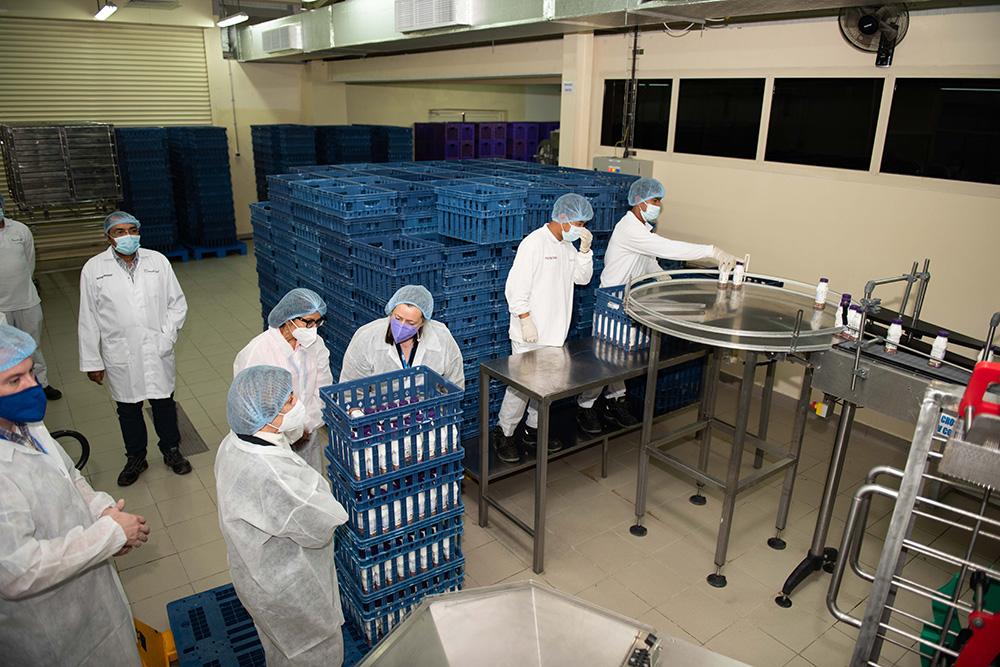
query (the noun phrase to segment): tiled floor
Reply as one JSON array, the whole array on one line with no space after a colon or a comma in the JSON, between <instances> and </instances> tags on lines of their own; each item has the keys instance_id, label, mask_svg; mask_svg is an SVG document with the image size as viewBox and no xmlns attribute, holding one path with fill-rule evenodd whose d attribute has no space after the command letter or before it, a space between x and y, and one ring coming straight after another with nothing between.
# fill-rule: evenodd
<instances>
[{"instance_id":1,"label":"tiled floor","mask_svg":"<svg viewBox=\"0 0 1000 667\"><path fill-rule=\"evenodd\" d=\"M793 609L781 610L771 602L785 577L807 549L818 507L834 425L814 419L809 425L787 531L788 548L780 552L768 549L781 478L739 498L726 571L730 586L719 590L706 585L705 576L711 571L721 496L707 490L708 505L697 508L686 501L693 484L657 466L652 466L645 539L629 535L635 491L636 437L627 437L613 443L608 478L600 478L599 452L591 449L550 465L547 559L544 575L532 574L529 538L494 511L488 529L477 526L474 483L467 483L464 549L467 560L466 587L533 578L676 635L754 665L826 666L847 664L854 631L836 623L824 606L828 575L815 576L795 593ZM124 498L130 510L145 515L153 530L149 544L116 561L135 615L159 628L166 628L165 603L229 581L224 544L217 525L213 464L215 451L226 431L225 400L235 354L261 327L253 255L173 264L188 299L189 313L177 347L177 398L211 450L191 458L196 472L180 478L164 467L151 443L150 468L135 485L121 490L114 484L125 455L111 398L77 370L76 317L78 306L78 272L49 273L40 277L46 328L43 348L50 365L51 383L64 391L65 399L49 404L46 422L50 429L75 428L89 437L93 453L85 471L94 487ZM855 433L829 542L839 541L851 494L874 464L902 462L902 452L862 433ZM496 492L526 520L532 515L533 477L527 474L496 484ZM873 565L888 519L874 526L862 558ZM774 410L771 434L791 432L791 413L783 404ZM848 581L840 598L848 607L863 602L866 588ZM889 659L903 665L917 664L912 658L889 650ZM733 391L724 390L720 400L731 411ZM712 467L725 465L720 453L713 452ZM336 314L330 313L328 326L338 326ZM945 573L931 569L930 577L939 580ZM876 507L885 516L889 506Z\"/></svg>"}]
</instances>

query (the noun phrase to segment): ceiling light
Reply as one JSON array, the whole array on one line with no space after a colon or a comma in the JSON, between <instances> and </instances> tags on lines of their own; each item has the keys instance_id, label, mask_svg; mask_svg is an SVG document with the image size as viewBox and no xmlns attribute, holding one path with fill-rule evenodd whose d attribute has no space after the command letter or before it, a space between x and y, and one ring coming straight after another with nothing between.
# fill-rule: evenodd
<instances>
[{"instance_id":1,"label":"ceiling light","mask_svg":"<svg viewBox=\"0 0 1000 667\"><path fill-rule=\"evenodd\" d=\"M107 19L119 9L113 2L107 2L99 8L98 12L94 16L95 20L103 21Z\"/></svg>"},{"instance_id":2,"label":"ceiling light","mask_svg":"<svg viewBox=\"0 0 1000 667\"><path fill-rule=\"evenodd\" d=\"M217 27L226 27L242 23L248 21L250 16L245 12L240 12L220 19L217 23Z\"/></svg>"}]
</instances>

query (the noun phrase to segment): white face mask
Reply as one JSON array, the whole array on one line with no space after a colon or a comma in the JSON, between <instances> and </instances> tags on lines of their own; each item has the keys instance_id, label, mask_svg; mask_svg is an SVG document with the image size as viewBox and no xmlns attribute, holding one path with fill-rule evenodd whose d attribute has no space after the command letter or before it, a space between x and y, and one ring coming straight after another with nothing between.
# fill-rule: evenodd
<instances>
[{"instance_id":1,"label":"white face mask","mask_svg":"<svg viewBox=\"0 0 1000 667\"><path fill-rule=\"evenodd\" d=\"M568 230L563 229L563 240L571 243L576 241L581 238L580 233L580 227L570 224Z\"/></svg>"},{"instance_id":2,"label":"white face mask","mask_svg":"<svg viewBox=\"0 0 1000 667\"><path fill-rule=\"evenodd\" d=\"M289 445L295 442L302 437L304 431L305 417L306 419L305 409L302 402L298 400L290 410L282 415L282 420L280 425L268 424L277 429L286 439Z\"/></svg>"},{"instance_id":3,"label":"white face mask","mask_svg":"<svg viewBox=\"0 0 1000 667\"><path fill-rule=\"evenodd\" d=\"M659 216L662 207L647 203L646 205L646 209L641 211L644 221L648 223L654 223Z\"/></svg>"},{"instance_id":4,"label":"white face mask","mask_svg":"<svg viewBox=\"0 0 1000 667\"><path fill-rule=\"evenodd\" d=\"M293 329L292 334L294 338L298 341L300 345L306 348L310 347L317 340L318 334L318 330L315 328L307 328L302 327Z\"/></svg>"}]
</instances>

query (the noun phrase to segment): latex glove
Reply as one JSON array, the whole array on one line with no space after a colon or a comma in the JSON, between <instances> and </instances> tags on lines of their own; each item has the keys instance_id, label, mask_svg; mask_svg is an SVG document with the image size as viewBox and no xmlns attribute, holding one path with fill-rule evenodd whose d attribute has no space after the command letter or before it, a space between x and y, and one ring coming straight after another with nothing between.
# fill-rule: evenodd
<instances>
[{"instance_id":1,"label":"latex glove","mask_svg":"<svg viewBox=\"0 0 1000 667\"><path fill-rule=\"evenodd\" d=\"M713 246L712 257L716 260L721 271L731 272L734 268L739 258L726 252L717 246Z\"/></svg>"},{"instance_id":2,"label":"latex glove","mask_svg":"<svg viewBox=\"0 0 1000 667\"><path fill-rule=\"evenodd\" d=\"M590 252L593 240L593 235L591 231L585 227L581 227L579 232L580 236L580 247L579 252L585 254Z\"/></svg>"},{"instance_id":3,"label":"latex glove","mask_svg":"<svg viewBox=\"0 0 1000 667\"><path fill-rule=\"evenodd\" d=\"M538 333L537 329L530 316L528 316L520 319L520 322L522 337L525 343L536 343L538 340Z\"/></svg>"}]
</instances>

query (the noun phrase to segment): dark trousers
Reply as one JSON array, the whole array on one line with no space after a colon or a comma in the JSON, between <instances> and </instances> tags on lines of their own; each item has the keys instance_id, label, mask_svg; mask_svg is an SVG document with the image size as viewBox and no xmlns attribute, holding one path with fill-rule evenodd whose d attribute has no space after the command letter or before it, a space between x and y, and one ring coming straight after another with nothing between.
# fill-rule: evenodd
<instances>
[{"instance_id":1,"label":"dark trousers","mask_svg":"<svg viewBox=\"0 0 1000 667\"><path fill-rule=\"evenodd\" d=\"M145 458L147 449L147 428L142 412L143 402L127 403L117 402L117 411L127 455L130 457ZM172 396L162 399L149 399L155 431L159 439L158 446L162 453L179 446L180 436L178 425L176 404Z\"/></svg>"}]
</instances>

